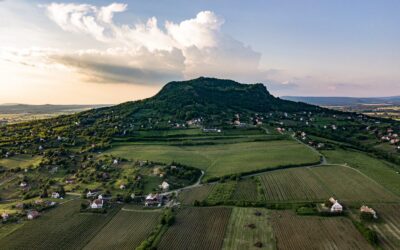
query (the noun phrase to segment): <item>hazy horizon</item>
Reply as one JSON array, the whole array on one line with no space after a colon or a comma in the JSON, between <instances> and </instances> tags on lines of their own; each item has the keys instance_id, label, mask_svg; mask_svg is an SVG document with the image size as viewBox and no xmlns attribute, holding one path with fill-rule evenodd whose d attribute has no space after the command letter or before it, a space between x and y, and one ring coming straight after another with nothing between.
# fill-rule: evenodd
<instances>
[{"instance_id":1,"label":"hazy horizon","mask_svg":"<svg viewBox=\"0 0 400 250\"><path fill-rule=\"evenodd\" d=\"M391 0L379 1L293 1L211 1L191 2L176 0L166 2L150 1L87 1L5 0L0 2L0 103L57 104L113 104L150 97L159 91L165 83L174 80L185 80L203 76L226 78L245 83L263 82L274 96L382 97L400 95L400 35L399 22L400 2Z\"/></svg>"}]
</instances>

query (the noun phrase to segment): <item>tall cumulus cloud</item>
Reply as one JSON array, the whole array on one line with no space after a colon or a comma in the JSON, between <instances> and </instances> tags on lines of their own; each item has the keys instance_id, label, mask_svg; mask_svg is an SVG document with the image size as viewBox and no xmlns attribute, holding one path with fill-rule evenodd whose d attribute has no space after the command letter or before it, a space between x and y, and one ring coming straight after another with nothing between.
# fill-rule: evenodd
<instances>
[{"instance_id":1,"label":"tall cumulus cloud","mask_svg":"<svg viewBox=\"0 0 400 250\"><path fill-rule=\"evenodd\" d=\"M238 77L260 73L258 68L261 55L239 41L220 31L225 21L211 11L201 11L193 18L176 23L167 21L161 28L156 17L151 17L145 22L136 23L132 25L122 24L116 24L113 19L115 14L126 11L128 6L126 4L116 3L100 7L88 4L60 3L52 3L44 6L47 16L64 31L69 32L88 35L107 48L102 50L95 49L65 53L51 53L45 56L52 63L57 63L77 71L87 80L108 83L162 83L166 81L194 77L201 75L221 77Z\"/></svg>"}]
</instances>

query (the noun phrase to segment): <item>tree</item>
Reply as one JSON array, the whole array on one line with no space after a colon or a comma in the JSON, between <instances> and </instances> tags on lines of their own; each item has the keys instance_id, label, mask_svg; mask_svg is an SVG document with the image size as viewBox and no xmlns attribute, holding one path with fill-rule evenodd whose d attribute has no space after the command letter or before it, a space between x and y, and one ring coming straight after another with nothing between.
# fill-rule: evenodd
<instances>
[{"instance_id":1,"label":"tree","mask_svg":"<svg viewBox=\"0 0 400 250\"><path fill-rule=\"evenodd\" d=\"M60 196L61 197L65 197L66 192L65 191L64 186L61 185L59 188L58 192Z\"/></svg>"}]
</instances>

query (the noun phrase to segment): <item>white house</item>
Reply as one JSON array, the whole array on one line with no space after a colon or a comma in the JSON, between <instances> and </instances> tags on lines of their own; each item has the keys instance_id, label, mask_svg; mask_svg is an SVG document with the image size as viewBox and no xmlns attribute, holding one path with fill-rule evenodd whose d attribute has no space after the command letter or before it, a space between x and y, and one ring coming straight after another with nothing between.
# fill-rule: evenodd
<instances>
[{"instance_id":1,"label":"white house","mask_svg":"<svg viewBox=\"0 0 400 250\"><path fill-rule=\"evenodd\" d=\"M162 190L166 191L164 190L168 190L170 185L165 181L163 181L161 185L159 186Z\"/></svg>"},{"instance_id":2,"label":"white house","mask_svg":"<svg viewBox=\"0 0 400 250\"><path fill-rule=\"evenodd\" d=\"M56 199L60 198L60 194L57 192L53 192L51 196L51 197Z\"/></svg>"},{"instance_id":3,"label":"white house","mask_svg":"<svg viewBox=\"0 0 400 250\"><path fill-rule=\"evenodd\" d=\"M146 196L145 202L145 206L159 206L161 204L162 198L160 195L156 194L150 194Z\"/></svg>"},{"instance_id":4,"label":"white house","mask_svg":"<svg viewBox=\"0 0 400 250\"><path fill-rule=\"evenodd\" d=\"M21 182L20 185L20 187L26 187L27 185L27 183L25 182Z\"/></svg>"},{"instance_id":5,"label":"white house","mask_svg":"<svg viewBox=\"0 0 400 250\"><path fill-rule=\"evenodd\" d=\"M94 209L99 209L103 207L103 200L101 199L95 199L90 205L91 208Z\"/></svg>"},{"instance_id":6,"label":"white house","mask_svg":"<svg viewBox=\"0 0 400 250\"><path fill-rule=\"evenodd\" d=\"M343 210L343 209L342 205L337 202L339 201L336 201L332 206L331 208L331 212L342 212Z\"/></svg>"},{"instance_id":7,"label":"white house","mask_svg":"<svg viewBox=\"0 0 400 250\"><path fill-rule=\"evenodd\" d=\"M123 184L121 184L120 187L121 190L125 189L127 187Z\"/></svg>"}]
</instances>

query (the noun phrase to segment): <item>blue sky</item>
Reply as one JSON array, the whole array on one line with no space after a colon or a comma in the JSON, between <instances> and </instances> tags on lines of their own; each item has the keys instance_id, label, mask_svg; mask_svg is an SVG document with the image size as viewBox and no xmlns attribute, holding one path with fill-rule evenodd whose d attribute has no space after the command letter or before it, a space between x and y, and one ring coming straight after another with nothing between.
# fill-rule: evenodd
<instances>
[{"instance_id":1,"label":"blue sky","mask_svg":"<svg viewBox=\"0 0 400 250\"><path fill-rule=\"evenodd\" d=\"M111 6L114 1L32 1L6 0L0 2L0 67L0 102L65 103L113 103L150 96L158 91L166 81L175 79L182 80L202 75L229 78L248 83L264 82L274 95L372 96L400 95L400 1L377 0L349 1L230 1L226 0L202 1L155 0L115 1L120 4ZM102 8L108 6L113 13L112 18L106 21L99 18ZM87 22L91 17L94 21L95 27ZM46 97L40 95L36 93L46 93Z\"/></svg>"}]
</instances>

